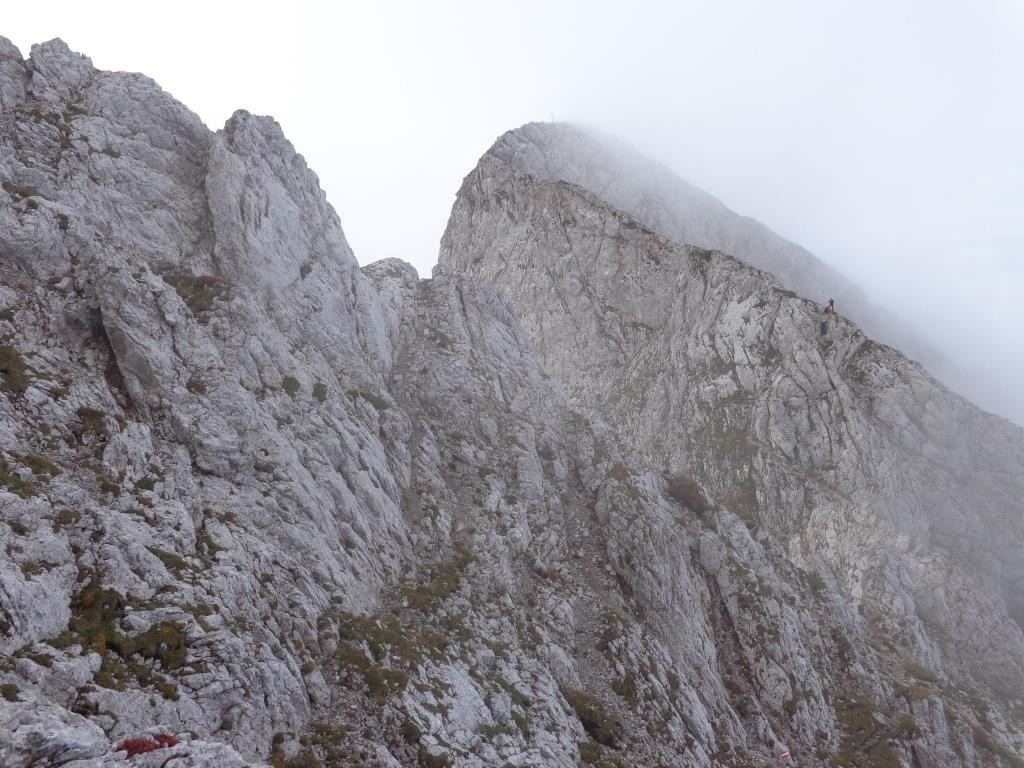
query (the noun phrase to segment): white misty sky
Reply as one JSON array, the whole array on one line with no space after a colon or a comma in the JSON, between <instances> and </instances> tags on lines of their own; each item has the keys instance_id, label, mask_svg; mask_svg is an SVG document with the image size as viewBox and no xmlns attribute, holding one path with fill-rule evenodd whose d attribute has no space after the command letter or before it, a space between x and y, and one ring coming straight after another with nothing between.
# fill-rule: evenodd
<instances>
[{"instance_id":1,"label":"white misty sky","mask_svg":"<svg viewBox=\"0 0 1024 768\"><path fill-rule=\"evenodd\" d=\"M150 6L136 2L51 2L42 13L34 3L5 4L0 30L28 55L31 44L59 36L101 68L140 71L152 77L216 129L237 108L273 115L319 176L361 264L393 255L413 263L422 275L429 274L457 187L498 134L531 120L571 120L591 124L660 160L740 213L755 217L844 271L874 299L915 322L929 339L975 376L971 394L980 404L1024 423L1024 345L1020 340L1024 315L1024 4L1011 0L826 3L815 0L673 2L518 0L514 3L476 2L180 2Z\"/></svg>"}]
</instances>

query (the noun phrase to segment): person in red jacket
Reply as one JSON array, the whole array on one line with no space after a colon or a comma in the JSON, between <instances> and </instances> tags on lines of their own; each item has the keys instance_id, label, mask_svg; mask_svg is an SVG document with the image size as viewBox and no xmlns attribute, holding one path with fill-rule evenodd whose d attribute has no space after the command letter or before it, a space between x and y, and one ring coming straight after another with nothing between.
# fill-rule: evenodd
<instances>
[{"instance_id":1,"label":"person in red jacket","mask_svg":"<svg viewBox=\"0 0 1024 768\"><path fill-rule=\"evenodd\" d=\"M833 315L836 314L834 299L830 297L828 304L825 309L825 314L829 314Z\"/></svg>"}]
</instances>

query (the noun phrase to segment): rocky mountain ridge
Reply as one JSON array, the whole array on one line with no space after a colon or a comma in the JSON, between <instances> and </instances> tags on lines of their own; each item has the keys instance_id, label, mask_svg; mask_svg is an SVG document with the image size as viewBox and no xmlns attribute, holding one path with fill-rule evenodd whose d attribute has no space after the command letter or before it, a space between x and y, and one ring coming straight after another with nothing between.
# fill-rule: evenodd
<instances>
[{"instance_id":1,"label":"rocky mountain ridge","mask_svg":"<svg viewBox=\"0 0 1024 768\"><path fill-rule=\"evenodd\" d=\"M948 386L965 384L965 374L935 346L924 340L920 332L883 307L871 302L856 284L800 246L781 237L759 221L730 211L722 202L678 177L670 170L621 143L591 129L569 124L528 124L502 135L490 150L490 154L543 181L563 181L580 186L669 240L727 253L772 274L784 288L821 303L834 296L844 315L854 320L872 338L900 349L906 356L919 361Z\"/></svg>"},{"instance_id":2,"label":"rocky mountain ridge","mask_svg":"<svg viewBox=\"0 0 1024 768\"><path fill-rule=\"evenodd\" d=\"M733 258L664 240L590 192L535 176L488 152L460 192L432 279L395 260L359 267L315 178L272 120L240 112L214 133L144 76L101 72L58 40L34 47L29 60L0 40L0 368L4 397L0 399L0 765L146 765L405 766L762 766L789 749L805 766L1017 765L1022 742L1019 620L1021 431L977 413L891 349L871 346L852 325L837 326L823 349L803 300ZM836 449L830 433L845 416L854 457ZM955 626L959 614L973 619L973 634Z\"/></svg>"}]
</instances>

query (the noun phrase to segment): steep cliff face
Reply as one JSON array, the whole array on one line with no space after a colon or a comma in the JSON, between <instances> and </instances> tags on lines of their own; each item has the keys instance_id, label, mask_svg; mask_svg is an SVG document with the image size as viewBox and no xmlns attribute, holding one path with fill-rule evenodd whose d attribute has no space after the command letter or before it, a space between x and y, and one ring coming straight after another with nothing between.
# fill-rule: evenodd
<instances>
[{"instance_id":1,"label":"steep cliff face","mask_svg":"<svg viewBox=\"0 0 1024 768\"><path fill-rule=\"evenodd\" d=\"M242 766L265 760L277 766L739 766L767 764L786 748L808 765L1011 765L1021 737L1018 706L995 688L992 671L1006 657L1002 680L1013 687L1022 657L1010 582L1019 576L1020 435L958 403L960 443L929 434L948 416L949 397L891 349L859 349L856 329L844 326L819 348L800 299L780 296L769 277L730 259L662 241L590 194L484 162L459 196L440 267L428 281L397 260L359 268L315 178L272 120L238 113L215 133L143 76L103 73L58 41L34 47L29 59L0 39L0 766L124 766L123 740L139 738L131 765ZM805 391L852 421L844 437L865 454L829 471L818 465L828 411L807 410ZM921 486L957 494L931 521ZM948 615L970 603L976 637L954 627ZM788 367L757 347L770 342L804 361ZM723 491L749 481L758 509ZM892 417L882 420L863 404L873 395ZM709 424L739 435L723 449ZM616 369L624 354L637 363L631 380ZM935 393L920 409L913 386ZM651 345L659 327L677 342ZM891 492L898 505L870 506ZM810 376L819 357L829 376Z\"/></svg>"},{"instance_id":2,"label":"steep cliff face","mask_svg":"<svg viewBox=\"0 0 1024 768\"><path fill-rule=\"evenodd\" d=\"M966 382L963 372L908 324L885 309L869 302L857 285L800 246L779 236L759 221L734 213L718 200L685 181L671 171L625 145L587 129L567 124L533 124L505 133L491 148L488 154L533 177L549 182L564 181L584 188L614 208L626 212L646 228L672 241L727 253L772 274L784 288L824 303L830 296L836 299L844 315L853 319L870 337L894 346L913 359L918 360L947 384Z\"/></svg>"},{"instance_id":3,"label":"steep cliff face","mask_svg":"<svg viewBox=\"0 0 1024 768\"><path fill-rule=\"evenodd\" d=\"M49 700L87 714L110 734L127 735L154 725L203 734L229 729L246 752L265 755L273 732L305 726L319 678L304 679L300 664L317 651L317 618L338 594L352 610L371 606L383 583L394 581L409 545L400 503L406 460L402 438L409 425L400 417L382 418L350 393L378 391L393 350L383 326L384 310L363 277L315 180L272 121L239 113L216 135L143 76L101 73L58 41L37 47L27 63L7 44L3 50L2 248L4 497L5 539L1 648L7 668L36 683ZM46 640L52 656L25 653ZM363 452L376 458L373 472L358 457Z\"/></svg>"},{"instance_id":4,"label":"steep cliff face","mask_svg":"<svg viewBox=\"0 0 1024 768\"><path fill-rule=\"evenodd\" d=\"M820 310L765 274L725 254L679 245L658 236L590 192L564 182L552 182L523 171L522 156L562 156L563 131L553 130L550 150L545 130L530 126L520 135L505 135L482 159L461 188L442 246L441 265L494 287L517 309L546 370L581 411L606 420L670 473L687 472L706 482L716 497L754 526L762 526L781 542L793 562L819 573L858 603L879 641L888 644L885 661L922 665L986 690L1018 724L1024 659L1019 608L1024 527L1024 435L1018 427L982 412L944 388L894 350L875 343L849 322L836 318L820 336Z\"/></svg>"}]
</instances>

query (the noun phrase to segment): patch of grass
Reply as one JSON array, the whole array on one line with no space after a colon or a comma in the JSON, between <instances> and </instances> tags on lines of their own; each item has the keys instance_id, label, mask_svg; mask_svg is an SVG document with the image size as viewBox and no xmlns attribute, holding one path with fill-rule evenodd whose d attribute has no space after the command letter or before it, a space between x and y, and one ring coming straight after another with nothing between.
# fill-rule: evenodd
<instances>
[{"instance_id":1,"label":"patch of grass","mask_svg":"<svg viewBox=\"0 0 1024 768\"><path fill-rule=\"evenodd\" d=\"M409 671L417 667L427 654L436 659L443 658L442 649L446 643L445 638L437 633L402 625L394 615L388 614L380 617L358 616L342 613L337 615L339 637L342 641L338 651L338 658L341 663L359 673L371 696L382 702L405 688L409 678ZM369 650L369 656L364 649L364 643Z\"/></svg>"},{"instance_id":2,"label":"patch of grass","mask_svg":"<svg viewBox=\"0 0 1024 768\"><path fill-rule=\"evenodd\" d=\"M323 763L315 756L311 750L307 748L294 757L275 764L275 768L324 768Z\"/></svg>"},{"instance_id":3,"label":"patch of grass","mask_svg":"<svg viewBox=\"0 0 1024 768\"><path fill-rule=\"evenodd\" d=\"M834 765L838 768L900 768L901 764L889 743L893 734L876 712L874 704L868 699L862 696L837 702L836 713L843 735L839 754L835 756Z\"/></svg>"},{"instance_id":4,"label":"patch of grass","mask_svg":"<svg viewBox=\"0 0 1024 768\"><path fill-rule=\"evenodd\" d=\"M153 626L145 632L133 638L115 638L114 648L124 655L136 653L147 659L159 661L165 669L176 669L184 666L187 654L187 639L184 626L174 622L164 621Z\"/></svg>"},{"instance_id":5,"label":"patch of grass","mask_svg":"<svg viewBox=\"0 0 1024 768\"><path fill-rule=\"evenodd\" d=\"M187 390L194 394L203 395L207 393L207 386L204 381L196 377L191 377L186 385Z\"/></svg>"},{"instance_id":6,"label":"patch of grass","mask_svg":"<svg viewBox=\"0 0 1024 768\"><path fill-rule=\"evenodd\" d=\"M31 578L35 576L49 571L57 566L53 563L35 560L34 561L24 562L21 563L21 568L23 575L27 578Z\"/></svg>"},{"instance_id":7,"label":"patch of grass","mask_svg":"<svg viewBox=\"0 0 1024 768\"><path fill-rule=\"evenodd\" d=\"M327 398L327 388L324 383L317 381L313 387L313 396L321 403L325 402Z\"/></svg>"},{"instance_id":8,"label":"patch of grass","mask_svg":"<svg viewBox=\"0 0 1024 768\"><path fill-rule=\"evenodd\" d=\"M301 389L299 381L293 376L285 376L282 381L282 387L288 395L294 398L295 396Z\"/></svg>"},{"instance_id":9,"label":"patch of grass","mask_svg":"<svg viewBox=\"0 0 1024 768\"><path fill-rule=\"evenodd\" d=\"M626 482L632 477L633 472L624 465L619 463L617 463L610 468L607 474L608 477L619 482Z\"/></svg>"},{"instance_id":10,"label":"patch of grass","mask_svg":"<svg viewBox=\"0 0 1024 768\"><path fill-rule=\"evenodd\" d=\"M628 672L623 678L616 678L612 683L612 690L628 702L632 707L636 707L638 699L637 692L636 679L634 675Z\"/></svg>"},{"instance_id":11,"label":"patch of grass","mask_svg":"<svg viewBox=\"0 0 1024 768\"><path fill-rule=\"evenodd\" d=\"M592 741L578 743L579 756L582 762L588 765L596 765L599 761L604 751L602 746Z\"/></svg>"},{"instance_id":12,"label":"patch of grass","mask_svg":"<svg viewBox=\"0 0 1024 768\"><path fill-rule=\"evenodd\" d=\"M107 652L107 640L119 632L114 625L123 614L125 603L123 596L112 590L104 590L95 582L91 582L73 597L71 604L71 618L69 624L70 630L79 636L80 644L103 655Z\"/></svg>"},{"instance_id":13,"label":"patch of grass","mask_svg":"<svg viewBox=\"0 0 1024 768\"><path fill-rule=\"evenodd\" d=\"M808 585L814 593L820 595L826 590L826 584L824 580L817 572L809 570L801 571L801 574Z\"/></svg>"},{"instance_id":14,"label":"patch of grass","mask_svg":"<svg viewBox=\"0 0 1024 768\"><path fill-rule=\"evenodd\" d=\"M622 730L621 725L615 716L607 711L599 700L582 691L570 690L565 695L588 735L599 744L610 747L616 747L621 737Z\"/></svg>"},{"instance_id":15,"label":"patch of grass","mask_svg":"<svg viewBox=\"0 0 1024 768\"><path fill-rule=\"evenodd\" d=\"M106 438L108 431L104 419L104 413L96 409L83 406L76 410L80 423L72 428L73 433L80 438L87 434L93 434L102 438Z\"/></svg>"},{"instance_id":16,"label":"patch of grass","mask_svg":"<svg viewBox=\"0 0 1024 768\"><path fill-rule=\"evenodd\" d=\"M28 185L24 185L8 180L1 180L0 185L6 192L18 201L31 197L44 197L37 188Z\"/></svg>"},{"instance_id":17,"label":"patch of grass","mask_svg":"<svg viewBox=\"0 0 1024 768\"><path fill-rule=\"evenodd\" d=\"M386 399L379 395L369 390L358 388L348 390L346 394L354 400L358 398L362 398L371 404L378 412L382 412L388 409L390 405Z\"/></svg>"},{"instance_id":18,"label":"patch of grass","mask_svg":"<svg viewBox=\"0 0 1024 768\"><path fill-rule=\"evenodd\" d=\"M204 525L197 533L196 538L196 550L202 557L208 560L215 560L218 553L226 549L216 544L211 535Z\"/></svg>"},{"instance_id":19,"label":"patch of grass","mask_svg":"<svg viewBox=\"0 0 1024 768\"><path fill-rule=\"evenodd\" d=\"M22 479L17 475L11 472L8 463L4 460L0 458L0 485L22 498L28 498L36 494L35 486L30 482Z\"/></svg>"},{"instance_id":20,"label":"patch of grass","mask_svg":"<svg viewBox=\"0 0 1024 768\"><path fill-rule=\"evenodd\" d=\"M475 561L475 557L464 547L456 547L454 555L451 559L439 565L434 569L428 582L417 586L409 585L403 585L400 590L401 595L407 600L410 608L421 611L429 611L436 602L444 600L459 589L461 574L470 564Z\"/></svg>"},{"instance_id":21,"label":"patch of grass","mask_svg":"<svg viewBox=\"0 0 1024 768\"><path fill-rule=\"evenodd\" d=\"M532 703L529 697L521 692L512 684L501 677L496 678L498 684L509 696L513 704L523 709L529 709Z\"/></svg>"},{"instance_id":22,"label":"patch of grass","mask_svg":"<svg viewBox=\"0 0 1024 768\"><path fill-rule=\"evenodd\" d=\"M445 755L436 755L431 753L422 745L420 744L417 757L420 768L451 768L451 760Z\"/></svg>"},{"instance_id":23,"label":"patch of grass","mask_svg":"<svg viewBox=\"0 0 1024 768\"><path fill-rule=\"evenodd\" d=\"M58 532L66 528L77 524L80 518L80 513L74 510L67 508L63 508L57 512L52 525L54 532Z\"/></svg>"},{"instance_id":24,"label":"patch of grass","mask_svg":"<svg viewBox=\"0 0 1024 768\"><path fill-rule=\"evenodd\" d=\"M705 514L710 508L708 501L696 480L684 472L680 472L669 478L668 491L670 497L685 504L690 509L699 514Z\"/></svg>"},{"instance_id":25,"label":"patch of grass","mask_svg":"<svg viewBox=\"0 0 1024 768\"><path fill-rule=\"evenodd\" d=\"M391 696L398 693L404 689L408 681L408 674L403 670L383 667L373 659L369 658L361 648L353 644L341 644L338 651L338 659L341 664L358 672L367 688L369 695L381 702L385 701Z\"/></svg>"},{"instance_id":26,"label":"patch of grass","mask_svg":"<svg viewBox=\"0 0 1024 768\"><path fill-rule=\"evenodd\" d=\"M47 654L35 653L37 654L28 654L25 656L38 665L42 667L48 668L52 667L53 661L53 657Z\"/></svg>"},{"instance_id":27,"label":"patch of grass","mask_svg":"<svg viewBox=\"0 0 1024 768\"><path fill-rule=\"evenodd\" d=\"M131 672L125 664L120 660L111 656L107 656L102 660L100 670L92 677L95 684L107 689L123 691L127 689L132 680Z\"/></svg>"},{"instance_id":28,"label":"patch of grass","mask_svg":"<svg viewBox=\"0 0 1024 768\"><path fill-rule=\"evenodd\" d=\"M184 664L187 648L186 637L183 626L174 622L165 621L154 625L147 631L135 637L127 637L119 630L119 623L130 602L118 592L101 588L97 582L92 581L74 596L71 603L71 616L68 635L61 637L71 644L79 644L105 656L112 650L126 660L134 654L159 662L165 669L176 669Z\"/></svg>"},{"instance_id":29,"label":"patch of grass","mask_svg":"<svg viewBox=\"0 0 1024 768\"><path fill-rule=\"evenodd\" d=\"M168 680L164 680L156 683L155 686L165 700L172 701L177 701L180 697L179 688L175 682Z\"/></svg>"},{"instance_id":30,"label":"patch of grass","mask_svg":"<svg viewBox=\"0 0 1024 768\"><path fill-rule=\"evenodd\" d=\"M422 736L422 732L415 722L408 718L402 721L401 732L404 740L407 744L414 745L418 744Z\"/></svg>"},{"instance_id":31,"label":"patch of grass","mask_svg":"<svg viewBox=\"0 0 1024 768\"><path fill-rule=\"evenodd\" d=\"M492 739L500 735L513 735L513 730L506 724L489 723L478 726L477 733L487 739Z\"/></svg>"},{"instance_id":32,"label":"patch of grass","mask_svg":"<svg viewBox=\"0 0 1024 768\"><path fill-rule=\"evenodd\" d=\"M203 320L200 316L210 311L217 299L226 293L228 289L228 284L221 276L209 275L172 274L163 275L163 280L174 288L192 313L198 319Z\"/></svg>"},{"instance_id":33,"label":"patch of grass","mask_svg":"<svg viewBox=\"0 0 1024 768\"><path fill-rule=\"evenodd\" d=\"M156 477L149 476L141 478L135 482L134 487L136 491L153 491L154 488L157 481Z\"/></svg>"},{"instance_id":34,"label":"patch of grass","mask_svg":"<svg viewBox=\"0 0 1024 768\"><path fill-rule=\"evenodd\" d=\"M900 716L891 727L890 733L892 738L903 739L912 739L918 734L918 730L915 719L911 714L907 713Z\"/></svg>"},{"instance_id":35,"label":"patch of grass","mask_svg":"<svg viewBox=\"0 0 1024 768\"><path fill-rule=\"evenodd\" d=\"M115 497L119 496L121 493L121 488L120 484L104 478L100 480L100 490L102 493L109 494Z\"/></svg>"},{"instance_id":36,"label":"patch of grass","mask_svg":"<svg viewBox=\"0 0 1024 768\"><path fill-rule=\"evenodd\" d=\"M909 661L904 664L904 668L907 673L916 679L927 682L935 683L939 682L939 677L936 672L913 661Z\"/></svg>"},{"instance_id":37,"label":"patch of grass","mask_svg":"<svg viewBox=\"0 0 1024 768\"><path fill-rule=\"evenodd\" d=\"M8 398L12 400L24 393L27 389L31 381L30 368L20 353L13 346L0 345L0 376L2 376L2 388L7 394Z\"/></svg>"},{"instance_id":38,"label":"patch of grass","mask_svg":"<svg viewBox=\"0 0 1024 768\"><path fill-rule=\"evenodd\" d=\"M18 701L19 690L16 685L8 683L0 684L0 695L9 702L14 702Z\"/></svg>"},{"instance_id":39,"label":"patch of grass","mask_svg":"<svg viewBox=\"0 0 1024 768\"><path fill-rule=\"evenodd\" d=\"M739 518L749 526L756 525L759 517L760 507L757 497L757 487L753 476L748 476L734 486L730 491L723 495L722 502Z\"/></svg>"},{"instance_id":40,"label":"patch of grass","mask_svg":"<svg viewBox=\"0 0 1024 768\"><path fill-rule=\"evenodd\" d=\"M154 546L147 546L147 549L161 561L167 569L171 571L176 577L180 579L184 571L191 570L191 567L188 562L178 555Z\"/></svg>"},{"instance_id":41,"label":"patch of grass","mask_svg":"<svg viewBox=\"0 0 1024 768\"><path fill-rule=\"evenodd\" d=\"M16 454L17 459L31 470L34 476L40 477L51 478L59 475L61 471L58 466L45 457L37 454Z\"/></svg>"},{"instance_id":42,"label":"patch of grass","mask_svg":"<svg viewBox=\"0 0 1024 768\"><path fill-rule=\"evenodd\" d=\"M971 728L973 738L975 745L995 756L1004 759L1013 768L1024 768L1024 760L1017 753L997 742L991 734L979 725L972 723Z\"/></svg>"},{"instance_id":43,"label":"patch of grass","mask_svg":"<svg viewBox=\"0 0 1024 768\"><path fill-rule=\"evenodd\" d=\"M317 721L310 726L307 738L311 745L317 748L325 761L327 766L331 767L343 764L343 760L350 754L343 746L343 742L351 729L348 725L323 721Z\"/></svg>"}]
</instances>

